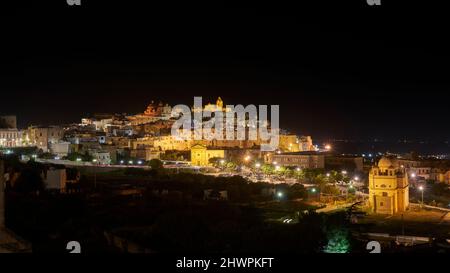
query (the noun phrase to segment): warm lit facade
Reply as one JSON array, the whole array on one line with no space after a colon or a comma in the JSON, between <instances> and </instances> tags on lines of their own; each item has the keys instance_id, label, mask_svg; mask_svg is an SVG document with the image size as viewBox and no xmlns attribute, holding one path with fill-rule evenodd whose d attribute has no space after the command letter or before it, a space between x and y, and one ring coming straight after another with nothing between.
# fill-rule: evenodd
<instances>
[{"instance_id":1,"label":"warm lit facade","mask_svg":"<svg viewBox=\"0 0 450 273\"><path fill-rule=\"evenodd\" d=\"M58 143L64 137L64 132L62 128L57 126L51 126L49 127L30 127L27 132L30 143L29 144L33 146L37 146L39 150L40 149L45 152L49 152L49 145L53 143Z\"/></svg>"},{"instance_id":2,"label":"warm lit facade","mask_svg":"<svg viewBox=\"0 0 450 273\"><path fill-rule=\"evenodd\" d=\"M16 129L0 129L0 147L14 147L23 146L22 139L22 132Z\"/></svg>"},{"instance_id":3,"label":"warm lit facade","mask_svg":"<svg viewBox=\"0 0 450 273\"><path fill-rule=\"evenodd\" d=\"M298 140L299 146L299 150L303 152L308 151L314 151L316 150L313 144L312 137L310 136L300 136Z\"/></svg>"},{"instance_id":4,"label":"warm lit facade","mask_svg":"<svg viewBox=\"0 0 450 273\"><path fill-rule=\"evenodd\" d=\"M295 135L280 135L279 138L279 149L284 152L299 152L300 150L298 137Z\"/></svg>"},{"instance_id":5,"label":"warm lit facade","mask_svg":"<svg viewBox=\"0 0 450 273\"><path fill-rule=\"evenodd\" d=\"M213 150L207 149L207 147L203 145L197 144L191 147L191 164L195 166L209 166L211 165L209 161L212 158L224 158L225 156L225 151L223 150Z\"/></svg>"},{"instance_id":6,"label":"warm lit facade","mask_svg":"<svg viewBox=\"0 0 450 273\"><path fill-rule=\"evenodd\" d=\"M383 214L392 214L406 211L409 206L409 185L407 173L403 168L395 167L393 162L388 158L384 157L378 162L378 166L374 166L369 173L369 205L373 212Z\"/></svg>"},{"instance_id":7,"label":"warm lit facade","mask_svg":"<svg viewBox=\"0 0 450 273\"><path fill-rule=\"evenodd\" d=\"M169 136L154 137L153 140L153 145L156 150L160 151L173 150L177 150L181 151L190 149L192 144L192 141L188 140L178 139L174 136L168 135Z\"/></svg>"},{"instance_id":8,"label":"warm lit facade","mask_svg":"<svg viewBox=\"0 0 450 273\"><path fill-rule=\"evenodd\" d=\"M283 153L279 154L277 153L267 154L265 158L266 163L275 164L280 166L293 167L298 167L304 169L321 169L325 167L325 162L324 155L320 153L314 152L295 152L291 153Z\"/></svg>"}]
</instances>

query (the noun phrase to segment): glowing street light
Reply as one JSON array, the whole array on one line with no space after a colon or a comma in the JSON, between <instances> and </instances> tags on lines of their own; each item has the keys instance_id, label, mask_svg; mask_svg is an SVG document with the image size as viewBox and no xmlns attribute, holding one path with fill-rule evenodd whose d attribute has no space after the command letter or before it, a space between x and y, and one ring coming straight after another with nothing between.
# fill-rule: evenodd
<instances>
[{"instance_id":1,"label":"glowing street light","mask_svg":"<svg viewBox=\"0 0 450 273\"><path fill-rule=\"evenodd\" d=\"M358 178L360 177L356 176L354 178L355 181L358 181L360 179Z\"/></svg>"},{"instance_id":2,"label":"glowing street light","mask_svg":"<svg viewBox=\"0 0 450 273\"><path fill-rule=\"evenodd\" d=\"M81 162L83 160L81 158L77 158L76 160L77 162Z\"/></svg>"},{"instance_id":3,"label":"glowing street light","mask_svg":"<svg viewBox=\"0 0 450 273\"><path fill-rule=\"evenodd\" d=\"M329 177L330 177L330 173L326 173L326 176Z\"/></svg>"},{"instance_id":4,"label":"glowing street light","mask_svg":"<svg viewBox=\"0 0 450 273\"><path fill-rule=\"evenodd\" d=\"M326 144L325 146L325 150L330 151L332 147L330 146L332 145Z\"/></svg>"},{"instance_id":5,"label":"glowing street light","mask_svg":"<svg viewBox=\"0 0 450 273\"><path fill-rule=\"evenodd\" d=\"M248 160L249 162L251 158L248 154L246 157L245 155L244 161L248 162Z\"/></svg>"},{"instance_id":6,"label":"glowing street light","mask_svg":"<svg viewBox=\"0 0 450 273\"><path fill-rule=\"evenodd\" d=\"M297 173L298 172L301 170L298 166L296 169Z\"/></svg>"},{"instance_id":7,"label":"glowing street light","mask_svg":"<svg viewBox=\"0 0 450 273\"><path fill-rule=\"evenodd\" d=\"M417 176L415 175L417 174L413 173L411 175L412 178L415 178Z\"/></svg>"},{"instance_id":8,"label":"glowing street light","mask_svg":"<svg viewBox=\"0 0 450 273\"><path fill-rule=\"evenodd\" d=\"M221 161L220 159L220 163L222 166L225 162L226 161L222 159Z\"/></svg>"},{"instance_id":9,"label":"glowing street light","mask_svg":"<svg viewBox=\"0 0 450 273\"><path fill-rule=\"evenodd\" d=\"M347 172L348 171L344 170L341 172L343 175L347 174Z\"/></svg>"},{"instance_id":10,"label":"glowing street light","mask_svg":"<svg viewBox=\"0 0 450 273\"><path fill-rule=\"evenodd\" d=\"M127 162L130 164L133 164L133 161L131 160Z\"/></svg>"},{"instance_id":11,"label":"glowing street light","mask_svg":"<svg viewBox=\"0 0 450 273\"><path fill-rule=\"evenodd\" d=\"M256 168L260 168L261 166L261 164L260 163L256 163L255 166Z\"/></svg>"},{"instance_id":12,"label":"glowing street light","mask_svg":"<svg viewBox=\"0 0 450 273\"><path fill-rule=\"evenodd\" d=\"M122 160L121 159L120 164L124 164L124 160Z\"/></svg>"},{"instance_id":13,"label":"glowing street light","mask_svg":"<svg viewBox=\"0 0 450 273\"><path fill-rule=\"evenodd\" d=\"M277 192L277 195L279 198L283 197L283 193L281 192Z\"/></svg>"},{"instance_id":14,"label":"glowing street light","mask_svg":"<svg viewBox=\"0 0 450 273\"><path fill-rule=\"evenodd\" d=\"M424 187L423 186L419 186L419 190L421 191L421 204L423 207L423 197Z\"/></svg>"},{"instance_id":15,"label":"glowing street light","mask_svg":"<svg viewBox=\"0 0 450 273\"><path fill-rule=\"evenodd\" d=\"M140 160L136 163L140 165L142 164L142 161Z\"/></svg>"},{"instance_id":16,"label":"glowing street light","mask_svg":"<svg viewBox=\"0 0 450 273\"><path fill-rule=\"evenodd\" d=\"M273 165L277 165L278 163L279 162L275 161L274 160Z\"/></svg>"},{"instance_id":17,"label":"glowing street light","mask_svg":"<svg viewBox=\"0 0 450 273\"><path fill-rule=\"evenodd\" d=\"M95 163L97 162L97 159L93 159L92 162Z\"/></svg>"},{"instance_id":18,"label":"glowing street light","mask_svg":"<svg viewBox=\"0 0 450 273\"><path fill-rule=\"evenodd\" d=\"M275 166L275 170L278 171L280 170L280 166L276 165L278 166Z\"/></svg>"}]
</instances>

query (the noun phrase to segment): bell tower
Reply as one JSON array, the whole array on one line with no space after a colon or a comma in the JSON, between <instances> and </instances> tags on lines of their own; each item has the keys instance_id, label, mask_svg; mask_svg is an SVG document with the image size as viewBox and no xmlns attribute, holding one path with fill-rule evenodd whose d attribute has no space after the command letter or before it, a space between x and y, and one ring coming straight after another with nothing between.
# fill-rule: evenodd
<instances>
[{"instance_id":1,"label":"bell tower","mask_svg":"<svg viewBox=\"0 0 450 273\"><path fill-rule=\"evenodd\" d=\"M369 203L373 212L383 214L392 214L405 211L409 208L409 186L408 177L406 171L402 168L395 167L392 161L386 157L382 157L379 161L377 166L373 166L369 174Z\"/></svg>"}]
</instances>

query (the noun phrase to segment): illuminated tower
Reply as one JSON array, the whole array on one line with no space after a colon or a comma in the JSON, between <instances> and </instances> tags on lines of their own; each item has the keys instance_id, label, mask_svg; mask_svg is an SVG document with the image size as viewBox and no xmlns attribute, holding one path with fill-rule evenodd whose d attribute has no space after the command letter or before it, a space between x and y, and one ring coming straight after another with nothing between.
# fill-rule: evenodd
<instances>
[{"instance_id":1,"label":"illuminated tower","mask_svg":"<svg viewBox=\"0 0 450 273\"><path fill-rule=\"evenodd\" d=\"M218 97L217 102L216 100L216 104L217 108L222 109L223 109L223 102L221 98L222 97Z\"/></svg>"},{"instance_id":2,"label":"illuminated tower","mask_svg":"<svg viewBox=\"0 0 450 273\"><path fill-rule=\"evenodd\" d=\"M407 174L403 168L398 168L394 167L392 161L386 157L382 157L379 161L377 166L373 166L369 174L369 203L373 212L383 214L392 214L407 211L409 204L409 184Z\"/></svg>"}]
</instances>

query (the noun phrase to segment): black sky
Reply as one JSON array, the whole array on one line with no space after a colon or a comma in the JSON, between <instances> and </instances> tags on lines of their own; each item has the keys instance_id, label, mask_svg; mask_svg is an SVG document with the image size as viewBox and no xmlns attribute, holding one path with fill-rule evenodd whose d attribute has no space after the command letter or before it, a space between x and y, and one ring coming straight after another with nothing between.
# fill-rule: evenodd
<instances>
[{"instance_id":1,"label":"black sky","mask_svg":"<svg viewBox=\"0 0 450 273\"><path fill-rule=\"evenodd\" d=\"M79 121L81 117L96 112L142 112L151 100L162 100L172 104L193 104L193 96L203 96L205 100L212 101L219 95L229 104L279 104L281 109L281 125L293 132L327 138L362 138L375 137L389 139L403 138L448 139L450 133L448 107L449 73L448 20L437 7L417 6L393 6L383 2L383 7L369 7L362 1L305 2L303 6L284 1L270 2L252 1L248 2L228 1L224 3L195 2L189 3L168 2L144 6L130 1L82 1L82 7L69 7L62 1L17 6L7 10L2 19L2 60L0 68L1 113L16 114L22 127L32 124L50 124Z\"/></svg>"}]
</instances>

